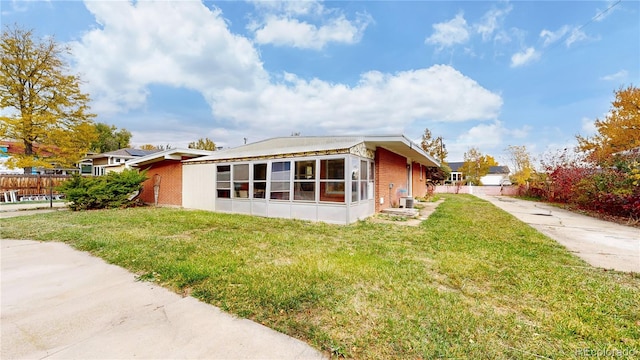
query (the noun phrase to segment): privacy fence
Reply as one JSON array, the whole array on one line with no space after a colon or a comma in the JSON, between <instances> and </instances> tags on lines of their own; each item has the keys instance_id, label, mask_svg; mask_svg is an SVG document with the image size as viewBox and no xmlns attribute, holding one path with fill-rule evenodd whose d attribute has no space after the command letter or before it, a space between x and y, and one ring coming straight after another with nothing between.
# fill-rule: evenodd
<instances>
[{"instance_id":1,"label":"privacy fence","mask_svg":"<svg viewBox=\"0 0 640 360\"><path fill-rule=\"evenodd\" d=\"M16 191L17 197L49 194L51 186L52 188L52 193L57 194L58 193L55 188L63 182L72 177L69 175L0 175L0 192Z\"/></svg>"}]
</instances>

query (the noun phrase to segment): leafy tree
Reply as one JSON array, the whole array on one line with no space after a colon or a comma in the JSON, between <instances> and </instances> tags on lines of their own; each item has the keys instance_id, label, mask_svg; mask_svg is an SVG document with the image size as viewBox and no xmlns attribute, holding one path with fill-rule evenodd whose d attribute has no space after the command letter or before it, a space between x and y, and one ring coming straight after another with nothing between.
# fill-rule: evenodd
<instances>
[{"instance_id":1,"label":"leafy tree","mask_svg":"<svg viewBox=\"0 0 640 360\"><path fill-rule=\"evenodd\" d=\"M128 130L124 129L118 130L115 125L109 125L102 123L95 124L95 129L97 133L97 138L91 145L91 150L102 153L130 147L130 140L132 135Z\"/></svg>"},{"instance_id":2,"label":"leafy tree","mask_svg":"<svg viewBox=\"0 0 640 360\"><path fill-rule=\"evenodd\" d=\"M612 162L612 155L623 151L640 147L640 89L632 86L625 88L621 88L615 92L615 99L612 103L612 107L610 111L603 120L596 119L595 124L598 133L591 137L587 137L577 136L578 144L578 149L587 153L589 160L602 165L610 165Z\"/></svg>"},{"instance_id":3,"label":"leafy tree","mask_svg":"<svg viewBox=\"0 0 640 360\"><path fill-rule=\"evenodd\" d=\"M477 148L473 147L464 153L464 162L460 170L469 183L477 185L481 185L480 178L488 174L491 166L497 166L498 164L492 156L482 154Z\"/></svg>"},{"instance_id":4,"label":"leafy tree","mask_svg":"<svg viewBox=\"0 0 640 360\"><path fill-rule=\"evenodd\" d=\"M67 47L59 46L53 38L35 39L31 30L24 30L16 26L3 30L0 42L0 108L13 110L10 114L0 116L0 137L21 141L24 146L24 153L13 156L7 163L11 167L23 167L26 173L31 173L32 167L50 167L54 164L61 166L72 166L85 155L96 135L92 120L95 115L89 112L89 96L80 91L80 77L70 74L64 58L71 50Z\"/></svg>"},{"instance_id":5,"label":"leafy tree","mask_svg":"<svg viewBox=\"0 0 640 360\"><path fill-rule=\"evenodd\" d=\"M519 146L509 145L506 150L512 165L512 169L514 173L511 177L512 182L519 185L524 185L530 180L534 172L531 157L525 146Z\"/></svg>"},{"instance_id":6,"label":"leafy tree","mask_svg":"<svg viewBox=\"0 0 640 360\"><path fill-rule=\"evenodd\" d=\"M444 160L447 158L448 152L444 143L442 136L436 137L438 138L433 138L430 129L426 128L422 137L421 144L421 148L431 156L438 160L442 164L444 164Z\"/></svg>"},{"instance_id":7,"label":"leafy tree","mask_svg":"<svg viewBox=\"0 0 640 360\"><path fill-rule=\"evenodd\" d=\"M162 151L163 150L167 150L172 148L172 146L168 144L166 145L159 145L147 144L143 144L145 145L141 145L140 148L142 150L158 150Z\"/></svg>"},{"instance_id":8,"label":"leafy tree","mask_svg":"<svg viewBox=\"0 0 640 360\"><path fill-rule=\"evenodd\" d=\"M207 150L214 151L216 150L216 145L211 139L207 138L202 138L194 142L192 142L188 144L188 148L193 149Z\"/></svg>"},{"instance_id":9,"label":"leafy tree","mask_svg":"<svg viewBox=\"0 0 640 360\"><path fill-rule=\"evenodd\" d=\"M146 172L139 172L136 170L125 170L119 173L117 172L110 172L104 176L92 177L84 177L76 174L57 188L60 192L64 193L71 209L75 211L80 210L129 207L135 204L137 194L142 190L142 184L146 179Z\"/></svg>"}]
</instances>

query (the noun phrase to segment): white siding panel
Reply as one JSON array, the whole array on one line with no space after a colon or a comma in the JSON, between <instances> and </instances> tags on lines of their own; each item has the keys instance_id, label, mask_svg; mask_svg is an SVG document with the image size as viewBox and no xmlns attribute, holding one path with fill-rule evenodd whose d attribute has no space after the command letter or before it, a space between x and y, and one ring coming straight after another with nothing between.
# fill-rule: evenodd
<instances>
[{"instance_id":1,"label":"white siding panel","mask_svg":"<svg viewBox=\"0 0 640 360\"><path fill-rule=\"evenodd\" d=\"M267 216L267 206L266 201L262 200L256 200L252 201L252 214L258 216Z\"/></svg>"},{"instance_id":2,"label":"white siding panel","mask_svg":"<svg viewBox=\"0 0 640 360\"><path fill-rule=\"evenodd\" d=\"M232 200L232 212L235 213L251 215L251 202L248 200Z\"/></svg>"},{"instance_id":3,"label":"white siding panel","mask_svg":"<svg viewBox=\"0 0 640 360\"><path fill-rule=\"evenodd\" d=\"M268 206L268 212L267 217L287 218L291 218L291 206L289 202L285 202L279 203L275 202L271 202Z\"/></svg>"},{"instance_id":4,"label":"white siding panel","mask_svg":"<svg viewBox=\"0 0 640 360\"><path fill-rule=\"evenodd\" d=\"M183 206L184 208L208 210L212 211L216 210L215 205L215 164L199 164L195 165L187 165L183 166L183 179L182 184Z\"/></svg>"},{"instance_id":5,"label":"white siding panel","mask_svg":"<svg viewBox=\"0 0 640 360\"><path fill-rule=\"evenodd\" d=\"M216 211L223 212L232 213L233 211L233 200L229 199L218 199L215 201L216 205Z\"/></svg>"},{"instance_id":6,"label":"white siding panel","mask_svg":"<svg viewBox=\"0 0 640 360\"><path fill-rule=\"evenodd\" d=\"M362 201L357 204L351 206L350 208L349 217L350 223L358 221L366 218L373 215L375 210L375 205L371 207L372 201Z\"/></svg>"},{"instance_id":7,"label":"white siding panel","mask_svg":"<svg viewBox=\"0 0 640 360\"><path fill-rule=\"evenodd\" d=\"M291 206L291 210L292 218L304 220L318 221L317 208L317 204L299 204L293 203Z\"/></svg>"},{"instance_id":8,"label":"white siding panel","mask_svg":"<svg viewBox=\"0 0 640 360\"><path fill-rule=\"evenodd\" d=\"M338 205L320 204L318 207L318 220L323 221L328 223L341 224L345 224L347 217L347 211L346 205L342 204Z\"/></svg>"}]
</instances>

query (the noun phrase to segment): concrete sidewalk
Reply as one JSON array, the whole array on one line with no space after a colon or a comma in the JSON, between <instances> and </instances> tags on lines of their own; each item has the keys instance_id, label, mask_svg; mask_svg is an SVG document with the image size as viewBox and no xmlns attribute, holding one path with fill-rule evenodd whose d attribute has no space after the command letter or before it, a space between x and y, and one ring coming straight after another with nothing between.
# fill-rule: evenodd
<instances>
[{"instance_id":1,"label":"concrete sidewalk","mask_svg":"<svg viewBox=\"0 0 640 360\"><path fill-rule=\"evenodd\" d=\"M546 204L503 196L490 196L481 194L476 196L490 202L558 242L593 266L627 272L640 272L640 229L597 219L568 211Z\"/></svg>"},{"instance_id":2,"label":"concrete sidewalk","mask_svg":"<svg viewBox=\"0 0 640 360\"><path fill-rule=\"evenodd\" d=\"M125 359L130 358L153 359L187 358L194 359L321 359L325 356L305 343L248 320L235 318L214 307L190 297L182 297L155 284L135 281L135 275L119 267L107 264L100 259L74 249L63 243L46 243L24 240L0 240L1 250L1 346L0 359Z\"/></svg>"}]
</instances>

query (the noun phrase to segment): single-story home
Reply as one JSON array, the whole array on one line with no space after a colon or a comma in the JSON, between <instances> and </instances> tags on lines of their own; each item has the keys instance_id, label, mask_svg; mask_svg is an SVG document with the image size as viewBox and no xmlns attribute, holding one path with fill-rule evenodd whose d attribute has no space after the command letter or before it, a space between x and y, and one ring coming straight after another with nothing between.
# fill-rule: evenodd
<instances>
[{"instance_id":1,"label":"single-story home","mask_svg":"<svg viewBox=\"0 0 640 360\"><path fill-rule=\"evenodd\" d=\"M81 168L90 165L92 170L91 174L95 176L100 176L112 171L119 172L125 169L126 167L125 163L130 160L138 158L158 152L160 150L146 150L130 148L126 148L98 154L91 154L89 155L79 163Z\"/></svg>"},{"instance_id":2,"label":"single-story home","mask_svg":"<svg viewBox=\"0 0 640 360\"><path fill-rule=\"evenodd\" d=\"M166 206L182 206L183 176L182 167L182 161L213 154L213 151L194 149L167 149L167 150L155 152L129 160L124 164L128 168L135 168L141 170L146 170L148 179L142 183L143 187L139 197L144 203Z\"/></svg>"},{"instance_id":3,"label":"single-story home","mask_svg":"<svg viewBox=\"0 0 640 360\"><path fill-rule=\"evenodd\" d=\"M388 136L333 136L311 137L294 136L274 138L246 145L214 152L210 155L183 161L182 176L182 207L187 208L281 218L291 218L342 224L348 224L370 216L386 208L398 207L411 197L425 196L427 191L427 168L440 166L439 162L424 151L421 147L402 135Z\"/></svg>"},{"instance_id":4,"label":"single-story home","mask_svg":"<svg viewBox=\"0 0 640 360\"><path fill-rule=\"evenodd\" d=\"M482 185L489 186L510 185L511 183L509 179L510 170L508 166L491 166L487 175L481 177L480 180ZM454 184L460 181L464 181L463 175L461 171L464 162L452 162L448 164L451 169L451 172L447 181L447 183L451 183Z\"/></svg>"}]
</instances>

